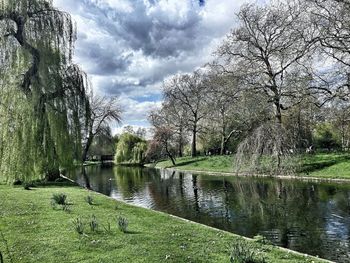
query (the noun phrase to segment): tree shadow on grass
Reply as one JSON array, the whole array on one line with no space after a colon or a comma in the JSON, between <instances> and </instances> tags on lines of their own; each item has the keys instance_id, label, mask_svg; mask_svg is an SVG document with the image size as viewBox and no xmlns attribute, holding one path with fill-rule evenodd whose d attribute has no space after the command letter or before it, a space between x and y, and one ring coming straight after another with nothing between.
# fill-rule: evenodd
<instances>
[{"instance_id":1,"label":"tree shadow on grass","mask_svg":"<svg viewBox=\"0 0 350 263\"><path fill-rule=\"evenodd\" d=\"M331 160L327 160L317 161L313 163L303 164L301 168L300 167L300 172L303 173L309 174L310 173L324 169L340 163L347 162L350 160L350 156L348 155L346 156L340 156L335 158Z\"/></svg>"},{"instance_id":2,"label":"tree shadow on grass","mask_svg":"<svg viewBox=\"0 0 350 263\"><path fill-rule=\"evenodd\" d=\"M132 234L130 235L138 234L142 234L142 232L136 231L126 231L123 233L128 234Z\"/></svg>"},{"instance_id":3,"label":"tree shadow on grass","mask_svg":"<svg viewBox=\"0 0 350 263\"><path fill-rule=\"evenodd\" d=\"M196 159L183 162L176 164L175 168L176 167L185 166L185 165L192 164L197 162L207 160L205 159L207 158L204 157Z\"/></svg>"}]
</instances>

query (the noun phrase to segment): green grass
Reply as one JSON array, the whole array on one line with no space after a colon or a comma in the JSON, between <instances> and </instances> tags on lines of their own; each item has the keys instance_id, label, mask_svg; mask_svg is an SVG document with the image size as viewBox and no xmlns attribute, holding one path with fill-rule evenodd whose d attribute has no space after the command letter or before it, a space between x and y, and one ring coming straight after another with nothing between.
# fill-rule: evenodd
<instances>
[{"instance_id":1,"label":"green grass","mask_svg":"<svg viewBox=\"0 0 350 263\"><path fill-rule=\"evenodd\" d=\"M156 167L161 168L176 168L186 170L206 171L217 172L233 172L233 156L203 156L194 158L188 157L176 158L176 166L173 166L170 160L168 160L157 163Z\"/></svg>"},{"instance_id":2,"label":"green grass","mask_svg":"<svg viewBox=\"0 0 350 263\"><path fill-rule=\"evenodd\" d=\"M350 154L342 153L321 153L323 154L307 155L302 158L302 163L300 175L303 176L308 176L322 178L345 179L350 179Z\"/></svg>"},{"instance_id":3,"label":"green grass","mask_svg":"<svg viewBox=\"0 0 350 263\"><path fill-rule=\"evenodd\" d=\"M320 153L312 155L305 155L301 156L300 161L301 163L298 175L302 176L322 178L345 179L350 179L350 154L342 153ZM221 172L234 172L233 161L234 156L203 156L194 158L188 157L178 158L176 161L176 166L173 166L169 160L160 162L155 166L159 168L176 168L182 170L198 171Z\"/></svg>"},{"instance_id":4,"label":"green grass","mask_svg":"<svg viewBox=\"0 0 350 263\"><path fill-rule=\"evenodd\" d=\"M73 186L50 186L35 188L29 191L25 190L21 187L15 188L8 186L0 185L0 250L4 256L5 262L46 262L144 262L229 262L229 257L232 245L242 238L235 235L178 219L165 214L124 204L95 193ZM320 260L313 258L286 252L276 247L263 245L253 241L249 241L265 256L268 262L320 262ZM99 223L99 231L93 233L86 225L84 235L79 235L74 229L72 221L80 216L86 222L94 215ZM72 211L69 213L59 209L54 210L50 204L51 198L54 193L66 193ZM124 217L129 221L128 233L122 233L118 228L116 218L120 216ZM94 205L90 205L84 200L87 195L92 195L94 199ZM107 232L101 225L106 225L109 220L111 224L111 231Z\"/></svg>"}]
</instances>

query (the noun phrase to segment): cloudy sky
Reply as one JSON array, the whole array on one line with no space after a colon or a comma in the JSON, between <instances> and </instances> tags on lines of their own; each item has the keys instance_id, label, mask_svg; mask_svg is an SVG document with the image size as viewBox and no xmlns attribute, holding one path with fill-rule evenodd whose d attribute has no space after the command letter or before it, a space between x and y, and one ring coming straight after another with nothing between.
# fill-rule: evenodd
<instances>
[{"instance_id":1,"label":"cloudy sky","mask_svg":"<svg viewBox=\"0 0 350 263\"><path fill-rule=\"evenodd\" d=\"M236 20L235 16L244 0L54 0L54 5L70 13L77 24L78 38L76 45L75 60L88 74L96 93L119 97L124 111L123 118L123 125L130 125L148 127L147 114L152 108L159 107L162 99L161 86L163 80L172 75L181 72L190 72L211 60L212 54L222 39L233 26ZM113 126L114 133L119 132L121 127Z\"/></svg>"}]
</instances>

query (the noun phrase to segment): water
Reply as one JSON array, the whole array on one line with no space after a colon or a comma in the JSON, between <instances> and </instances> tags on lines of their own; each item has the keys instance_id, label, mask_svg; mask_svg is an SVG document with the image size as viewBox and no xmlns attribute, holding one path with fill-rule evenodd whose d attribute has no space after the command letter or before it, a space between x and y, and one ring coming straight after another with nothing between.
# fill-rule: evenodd
<instances>
[{"instance_id":1,"label":"water","mask_svg":"<svg viewBox=\"0 0 350 263\"><path fill-rule=\"evenodd\" d=\"M125 202L175 215L204 224L249 237L261 234L278 246L286 247L301 252L339 262L350 262L350 184L302 182L293 180L284 180L265 178L225 177L175 172L145 168L123 167L117 167L103 168L99 166L86 167L85 176L78 172L70 176L81 185L90 185L92 189L106 195Z\"/></svg>"}]
</instances>

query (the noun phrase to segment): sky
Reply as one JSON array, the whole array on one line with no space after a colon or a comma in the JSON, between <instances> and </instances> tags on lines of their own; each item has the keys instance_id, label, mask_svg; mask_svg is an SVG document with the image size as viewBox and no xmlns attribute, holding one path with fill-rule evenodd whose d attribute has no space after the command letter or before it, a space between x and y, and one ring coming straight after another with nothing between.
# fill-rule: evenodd
<instances>
[{"instance_id":1,"label":"sky","mask_svg":"<svg viewBox=\"0 0 350 263\"><path fill-rule=\"evenodd\" d=\"M137 127L149 127L147 116L150 110L160 107L162 99L161 87L164 80L175 74L191 72L213 59L213 53L224 37L236 23L236 15L241 5L247 0L54 0L54 5L60 9L69 12L77 25L77 38L74 60L88 75L95 93L108 96L118 96L123 110L123 121L121 125L112 124L113 133L120 133L124 125L131 125Z\"/></svg>"}]
</instances>

